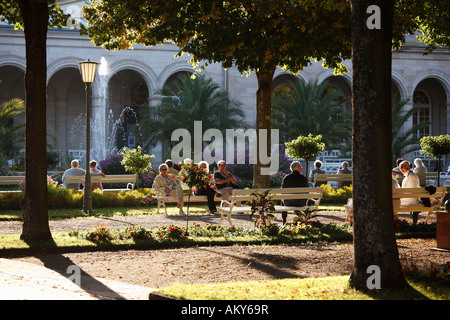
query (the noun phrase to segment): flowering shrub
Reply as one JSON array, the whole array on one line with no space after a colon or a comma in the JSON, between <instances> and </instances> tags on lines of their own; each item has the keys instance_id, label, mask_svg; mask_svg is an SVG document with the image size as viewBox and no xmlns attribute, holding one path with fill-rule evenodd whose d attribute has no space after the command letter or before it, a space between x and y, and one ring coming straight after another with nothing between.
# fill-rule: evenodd
<instances>
[{"instance_id":1,"label":"flowering shrub","mask_svg":"<svg viewBox=\"0 0 450 320\"><path fill-rule=\"evenodd\" d=\"M141 201L141 205L145 206L149 206L156 205L157 203L157 197L152 195L147 194L143 200Z\"/></svg>"},{"instance_id":2,"label":"flowering shrub","mask_svg":"<svg viewBox=\"0 0 450 320\"><path fill-rule=\"evenodd\" d=\"M406 264L402 265L402 270L406 278L422 279L427 280L433 282L437 282L448 283L450 286L450 261L445 262L447 263L438 266L432 265L429 270L421 270L411 262Z\"/></svg>"},{"instance_id":3,"label":"flowering shrub","mask_svg":"<svg viewBox=\"0 0 450 320\"><path fill-rule=\"evenodd\" d=\"M96 225L94 229L90 231L86 234L86 239L90 241L97 242L108 242L112 240L113 238L112 234L110 229L106 227L102 224L98 225Z\"/></svg>"},{"instance_id":4,"label":"flowering shrub","mask_svg":"<svg viewBox=\"0 0 450 320\"><path fill-rule=\"evenodd\" d=\"M101 160L99 163L99 167L101 168L102 172L108 175L115 174L126 174L125 166L121 164L121 163L123 159L123 155L121 154L110 154L105 160Z\"/></svg>"},{"instance_id":5,"label":"flowering shrub","mask_svg":"<svg viewBox=\"0 0 450 320\"><path fill-rule=\"evenodd\" d=\"M195 189L201 187L210 186L215 188L214 180L212 175L206 170L201 169L197 164L183 164L179 173L180 180L184 183L190 188Z\"/></svg>"},{"instance_id":6,"label":"flowering shrub","mask_svg":"<svg viewBox=\"0 0 450 320\"><path fill-rule=\"evenodd\" d=\"M436 232L436 223L432 223L428 224L424 222L420 222L415 224L411 224L409 223L404 219L402 220L395 220L394 223L395 228L396 232L401 233L412 233L416 234L421 233L428 233L435 234Z\"/></svg>"},{"instance_id":7,"label":"flowering shrub","mask_svg":"<svg viewBox=\"0 0 450 320\"><path fill-rule=\"evenodd\" d=\"M125 229L124 231L127 237L135 240L144 239L153 239L152 232L144 227L137 225L128 225Z\"/></svg>"},{"instance_id":8,"label":"flowering shrub","mask_svg":"<svg viewBox=\"0 0 450 320\"><path fill-rule=\"evenodd\" d=\"M320 186L324 188L321 203L346 203L348 199L352 197L352 186L346 187L348 186L345 186L341 188L335 189L331 187L331 186L329 184Z\"/></svg>"},{"instance_id":9,"label":"flowering shrub","mask_svg":"<svg viewBox=\"0 0 450 320\"><path fill-rule=\"evenodd\" d=\"M155 231L156 234L159 238L164 239L180 239L184 237L185 237L185 231L179 227L174 225L170 225L168 226L161 226L157 229Z\"/></svg>"}]
</instances>

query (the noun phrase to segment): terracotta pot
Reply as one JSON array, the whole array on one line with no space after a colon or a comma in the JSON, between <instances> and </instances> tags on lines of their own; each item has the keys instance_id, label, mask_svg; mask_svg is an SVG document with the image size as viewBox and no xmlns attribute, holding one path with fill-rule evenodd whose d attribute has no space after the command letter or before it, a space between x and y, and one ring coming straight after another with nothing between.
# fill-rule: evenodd
<instances>
[{"instance_id":1,"label":"terracotta pot","mask_svg":"<svg viewBox=\"0 0 450 320\"><path fill-rule=\"evenodd\" d=\"M437 212L437 228L436 232L437 244L437 248L450 250L450 213L448 212Z\"/></svg>"}]
</instances>

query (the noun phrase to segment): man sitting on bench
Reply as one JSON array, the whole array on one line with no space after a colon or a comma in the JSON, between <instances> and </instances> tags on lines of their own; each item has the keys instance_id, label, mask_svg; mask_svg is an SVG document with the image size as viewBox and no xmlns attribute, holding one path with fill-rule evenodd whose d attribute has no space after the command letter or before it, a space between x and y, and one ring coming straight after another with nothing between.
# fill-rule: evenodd
<instances>
[{"instance_id":1,"label":"man sitting on bench","mask_svg":"<svg viewBox=\"0 0 450 320\"><path fill-rule=\"evenodd\" d=\"M282 188L292 188L305 187L309 187L308 181L304 175L302 175L302 164L298 161L293 161L290 166L291 173L285 176L282 182ZM291 200L282 200L284 206L293 206L302 207L306 205L307 199L293 199ZM283 210L282 215L283 224L287 223L286 222L287 216L287 212Z\"/></svg>"}]
</instances>

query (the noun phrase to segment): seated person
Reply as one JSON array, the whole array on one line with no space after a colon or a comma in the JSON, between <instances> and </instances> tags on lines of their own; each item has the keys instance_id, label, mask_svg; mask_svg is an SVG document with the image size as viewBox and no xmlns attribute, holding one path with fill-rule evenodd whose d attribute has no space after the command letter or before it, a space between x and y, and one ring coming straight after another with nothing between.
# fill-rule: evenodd
<instances>
[{"instance_id":1,"label":"seated person","mask_svg":"<svg viewBox=\"0 0 450 320\"><path fill-rule=\"evenodd\" d=\"M292 188L305 187L309 187L308 182L306 178L302 173L302 164L298 161L293 161L290 166L291 173L287 175L283 178L282 184L281 188ZM307 199L293 199L289 200L282 200L282 204L285 206L290 206L301 207L306 205ZM282 216L283 224L286 224L287 212L282 212Z\"/></svg>"},{"instance_id":2,"label":"seated person","mask_svg":"<svg viewBox=\"0 0 450 320\"><path fill-rule=\"evenodd\" d=\"M90 172L90 173L94 173L94 175L106 176L105 174L100 171L97 167L97 161L93 160L89 162ZM102 190L103 190L103 187L101 183L91 183L92 190L94 190L98 188Z\"/></svg>"},{"instance_id":3,"label":"seated person","mask_svg":"<svg viewBox=\"0 0 450 320\"><path fill-rule=\"evenodd\" d=\"M71 168L65 171L62 177L62 182L65 187L69 189L74 189L78 190L79 186L79 184L66 184L64 179L68 176L84 176L85 174L85 170L81 168L79 168L79 160L75 159L71 161Z\"/></svg>"},{"instance_id":4,"label":"seated person","mask_svg":"<svg viewBox=\"0 0 450 320\"><path fill-rule=\"evenodd\" d=\"M155 177L154 183L154 187L157 192L163 192L167 196L176 196L177 200L177 206L179 209L179 214L182 215L184 214L183 209L183 191L181 186L176 177L172 175L167 173L169 167L164 163L159 166L160 174Z\"/></svg>"},{"instance_id":5,"label":"seated person","mask_svg":"<svg viewBox=\"0 0 450 320\"><path fill-rule=\"evenodd\" d=\"M168 167L168 172L166 173L171 174L175 176L178 175L179 171L177 170L172 166L174 166L172 160L168 159L165 162L165 163Z\"/></svg>"},{"instance_id":6,"label":"seated person","mask_svg":"<svg viewBox=\"0 0 450 320\"><path fill-rule=\"evenodd\" d=\"M402 161L399 166L401 171L405 177L402 182L402 188L420 188L420 180L418 176L414 173L410 164L409 161ZM405 199L401 199L401 204L403 205L416 204L420 203L420 198L403 198ZM416 224L418 220L418 218L419 212L413 212L413 223Z\"/></svg>"},{"instance_id":7,"label":"seated person","mask_svg":"<svg viewBox=\"0 0 450 320\"><path fill-rule=\"evenodd\" d=\"M236 188L236 181L234 177L226 170L226 164L224 160L220 160L217 164L218 164L218 167L219 171L216 171L214 175L214 179L217 187L217 192L220 193L224 200L230 200L230 197L232 193L233 188Z\"/></svg>"},{"instance_id":8,"label":"seated person","mask_svg":"<svg viewBox=\"0 0 450 320\"><path fill-rule=\"evenodd\" d=\"M207 197L209 210L209 214L213 214L217 212L216 203L215 205L214 199L216 192L211 186L207 185L208 186L202 186L197 188L194 194L197 195L206 195ZM206 161L202 161L200 162L199 163L199 168L200 168L208 172L209 165Z\"/></svg>"},{"instance_id":9,"label":"seated person","mask_svg":"<svg viewBox=\"0 0 450 320\"><path fill-rule=\"evenodd\" d=\"M327 183L327 181L315 181L315 174L324 174L326 173L324 169L323 171L321 168L322 167L322 163L320 160L316 160L314 163L315 170L314 168L311 172L311 182L313 182L313 187L319 187L322 185L326 185Z\"/></svg>"},{"instance_id":10,"label":"seated person","mask_svg":"<svg viewBox=\"0 0 450 320\"><path fill-rule=\"evenodd\" d=\"M339 169L338 174L350 174L353 172L347 167L349 167L349 163L347 161L343 161L341 165L341 169ZM337 188L340 188L345 186L349 187L351 185L351 181L339 181L337 184Z\"/></svg>"}]
</instances>

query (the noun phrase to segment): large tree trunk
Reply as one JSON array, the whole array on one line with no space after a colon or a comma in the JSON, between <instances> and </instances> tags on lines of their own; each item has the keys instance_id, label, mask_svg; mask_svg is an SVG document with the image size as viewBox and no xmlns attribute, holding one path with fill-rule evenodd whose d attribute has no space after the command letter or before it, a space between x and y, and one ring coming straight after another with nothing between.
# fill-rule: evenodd
<instances>
[{"instance_id":1,"label":"large tree trunk","mask_svg":"<svg viewBox=\"0 0 450 320\"><path fill-rule=\"evenodd\" d=\"M262 69L256 72L258 83L256 98L256 107L257 109L256 118L257 150L257 162L254 166L253 175L253 188L269 188L269 181L270 161L267 165L261 162L262 158L269 157L271 154L271 105L272 83L275 68L268 69L270 70ZM262 135L266 134L267 139L266 142L265 147L261 148L260 140Z\"/></svg>"},{"instance_id":2,"label":"large tree trunk","mask_svg":"<svg viewBox=\"0 0 450 320\"><path fill-rule=\"evenodd\" d=\"M25 99L26 103L26 130L25 193L22 201L23 219L23 227L21 239L26 240L44 240L52 238L48 223L47 190L46 139L46 52L46 41L49 16L48 5L46 1L35 1L17 0L23 20L26 45Z\"/></svg>"},{"instance_id":3,"label":"large tree trunk","mask_svg":"<svg viewBox=\"0 0 450 320\"><path fill-rule=\"evenodd\" d=\"M353 83L352 87L353 105L353 191L354 217L354 264L349 283L354 287L361 290L373 289L368 287L368 278L373 276L370 266L378 266L381 289L405 287L407 284L402 273L394 231L391 173L391 48L393 8L391 0L352 0L352 55ZM365 12L370 5L377 5L381 10L381 29L368 29L366 22L370 14Z\"/></svg>"}]
</instances>

